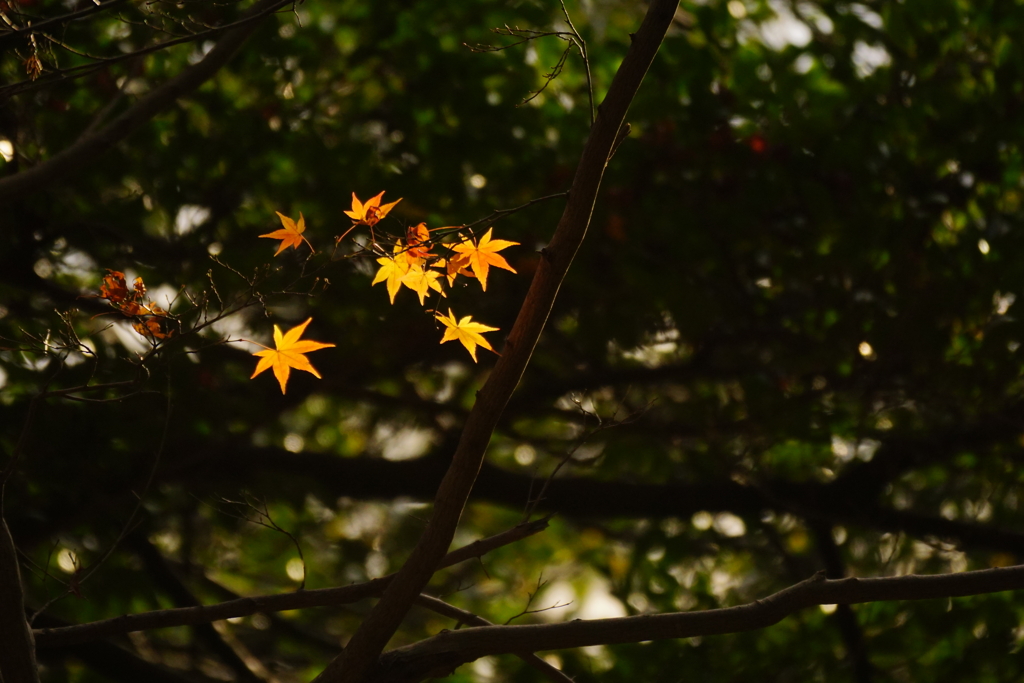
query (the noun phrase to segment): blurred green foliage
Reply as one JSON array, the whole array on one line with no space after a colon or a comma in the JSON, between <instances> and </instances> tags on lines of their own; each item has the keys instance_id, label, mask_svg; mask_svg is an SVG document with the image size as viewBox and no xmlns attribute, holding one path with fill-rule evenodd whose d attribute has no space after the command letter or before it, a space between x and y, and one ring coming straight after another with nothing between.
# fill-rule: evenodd
<instances>
[{"instance_id":1,"label":"blurred green foliage","mask_svg":"<svg viewBox=\"0 0 1024 683\"><path fill-rule=\"evenodd\" d=\"M572 453L537 509L559 512L548 531L436 576L430 592L500 624L528 609L571 603L515 622L700 609L747 603L823 569L859 576L946 572L1016 563L1023 553L1022 329L1013 302L1024 290L1023 54L1014 48L1024 24L1024 5L990 0L820 1L685 1L630 111L631 133L610 163L587 238L562 289L534 358L501 423L455 545L514 526L551 471ZM25 453L6 490L5 513L21 550L33 609L62 594L76 563L96 570L75 596L53 601L46 614L74 623L171 606L181 585L203 602L296 589L297 550L288 536L251 522L260 506L301 544L308 588L349 584L397 569L421 532L434 489L493 355L474 366L406 291L390 306L382 287L371 288L372 258L330 258L353 194L404 199L379 228L398 236L411 224L458 225L568 189L589 125L586 72L575 54L559 77L526 105L566 46L555 37L483 54L465 46L510 42L488 30L500 26L560 30L559 4L538 1L414 3L307 0L266 20L235 58L204 85L71 176L8 203L0 215L0 445L8 458L22 438ZM1018 681L1022 675L1022 597L1007 593L951 601L870 604L833 612L812 609L752 633L546 653L577 681ZM1 179L45 161L75 140L105 107L114 115L199 59L213 45L203 38L22 92L0 105ZM143 276L155 302L188 319L190 297L247 296L246 277L261 271L261 303L197 334L174 338L146 361L140 390L47 398L25 428L31 397L40 392L137 378L145 341L95 296L106 268ZM281 681L309 680L331 659L370 606L361 604L242 619L224 628ZM132 3L70 23L60 41L88 55L118 55L237 16L234 4ZM504 330L509 330L563 204L554 198L497 221L494 236L522 243L504 253L520 274L494 271L488 292L458 286L444 305ZM588 0L566 4L588 46L595 96L605 93L644 9L620 0ZM194 629L174 628L115 640L139 658L200 680L244 677ZM267 343L274 323L286 329L312 315L308 337L338 345L311 358L324 379L294 372L286 397L268 374L249 381L255 361L238 338ZM44 74L91 61L43 39L35 49L20 37L0 57L3 84L24 81L27 58L39 57ZM129 681L80 654L40 650L45 681ZM538 674L510 656L462 667L450 681L535 681ZM305 217L316 257L303 248L272 259L276 211ZM393 644L413 642L453 624L417 608ZM3 2L23 18L61 15L82 3ZM70 328L93 353L56 348ZM319 272L285 293L304 267Z\"/></svg>"}]
</instances>

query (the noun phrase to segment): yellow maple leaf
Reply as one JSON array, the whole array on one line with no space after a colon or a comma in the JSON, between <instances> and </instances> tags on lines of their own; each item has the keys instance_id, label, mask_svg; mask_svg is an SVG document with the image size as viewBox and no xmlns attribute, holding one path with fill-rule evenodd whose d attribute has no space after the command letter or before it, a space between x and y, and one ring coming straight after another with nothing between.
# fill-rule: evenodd
<instances>
[{"instance_id":1,"label":"yellow maple leaf","mask_svg":"<svg viewBox=\"0 0 1024 683\"><path fill-rule=\"evenodd\" d=\"M468 257L470 267L479 280L484 291L486 289L489 266L494 266L508 270L514 273L517 272L496 252L519 243L505 240L491 240L492 228L489 228L487 232L478 242L467 240L454 246L453 250ZM450 279L455 279L450 273Z\"/></svg>"},{"instance_id":2,"label":"yellow maple leaf","mask_svg":"<svg viewBox=\"0 0 1024 683\"><path fill-rule=\"evenodd\" d=\"M254 378L271 367L280 384L283 395L286 391L286 385L289 378L290 368L309 372L318 378L322 377L310 363L304 354L321 349L336 346L333 344L299 339L312 319L312 317L283 334L278 326L274 325L274 340L276 349L266 348L262 351L252 354L260 357L257 367L250 379Z\"/></svg>"},{"instance_id":3,"label":"yellow maple leaf","mask_svg":"<svg viewBox=\"0 0 1024 683\"><path fill-rule=\"evenodd\" d=\"M370 286L386 281L391 303L394 304L394 299L402 284L404 276L409 272L413 265L408 252L400 242L395 247L393 256L376 259L381 266Z\"/></svg>"},{"instance_id":4,"label":"yellow maple leaf","mask_svg":"<svg viewBox=\"0 0 1024 683\"><path fill-rule=\"evenodd\" d=\"M304 240L312 251L312 245L302 235L305 229L304 218L300 211L300 217L297 223L295 221L279 212L275 212L279 217L284 227L271 233L260 235L261 238L268 238L281 240L278 250L275 252L275 256L279 255L283 250L289 247L297 248Z\"/></svg>"},{"instance_id":5,"label":"yellow maple leaf","mask_svg":"<svg viewBox=\"0 0 1024 683\"><path fill-rule=\"evenodd\" d=\"M491 327L472 321L471 316L465 316L458 321L449 307L448 316L435 312L435 316L446 328L441 343L456 340L462 343L469 352L474 361L477 362L476 347L479 346L493 352L493 349L481 333L495 331L500 328Z\"/></svg>"},{"instance_id":6,"label":"yellow maple leaf","mask_svg":"<svg viewBox=\"0 0 1024 683\"><path fill-rule=\"evenodd\" d=\"M365 204L360 201L354 192L352 194L352 210L343 212L358 224L362 224L372 227L387 215L393 207L399 203L402 199L397 200L394 202L381 206L380 203L384 190L377 195L367 200Z\"/></svg>"},{"instance_id":7,"label":"yellow maple leaf","mask_svg":"<svg viewBox=\"0 0 1024 683\"><path fill-rule=\"evenodd\" d=\"M424 305L425 298L430 288L438 292L444 297L446 296L438 280L442 277L440 273L436 271L425 269L419 265L412 265L409 270L402 278L401 283L414 291L418 294L421 305Z\"/></svg>"}]
</instances>

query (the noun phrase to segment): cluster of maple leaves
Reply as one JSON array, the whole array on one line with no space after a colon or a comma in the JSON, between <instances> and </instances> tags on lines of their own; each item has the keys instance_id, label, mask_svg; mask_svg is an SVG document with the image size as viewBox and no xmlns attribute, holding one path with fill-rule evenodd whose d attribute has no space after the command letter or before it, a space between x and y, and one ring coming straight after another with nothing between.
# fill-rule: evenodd
<instances>
[{"instance_id":1,"label":"cluster of maple leaves","mask_svg":"<svg viewBox=\"0 0 1024 683\"><path fill-rule=\"evenodd\" d=\"M149 338L159 340L168 338L175 332L171 324L173 319L169 312L153 303L145 301L146 289L142 277L134 278L132 289L128 289L125 273L108 269L102 280L99 297L108 300L112 307L127 317L132 318L132 326L140 334Z\"/></svg>"},{"instance_id":2,"label":"cluster of maple leaves","mask_svg":"<svg viewBox=\"0 0 1024 683\"><path fill-rule=\"evenodd\" d=\"M370 286L385 282L392 305L403 286L417 293L421 305L425 306L428 294L432 291L444 298L459 276L475 278L486 292L490 266L516 272L498 252L519 243L492 238L492 228L479 238L464 235L460 226L451 226L430 230L424 222L408 228L404 238L395 239L390 253L379 245L374 228L402 199L381 206L382 192L363 203L352 193L352 209L344 212L354 223L336 241L336 245L360 225L370 230L369 249L380 256L376 260L380 267ZM101 286L100 297L108 300L115 309L133 319L133 328L140 334L154 340L167 339L173 331L167 322L174 318L165 310L144 299L146 290L141 278L136 278L132 290L128 289L123 272L109 270ZM336 345L300 339L312 317L285 333L274 325L274 348L265 347L254 355L260 358L251 379L271 368L285 394L291 369L302 370L321 378L304 354ZM433 309L434 318L445 327L441 343L458 340L477 363L477 347L495 351L481 334L499 330L472 320L472 316L457 317L449 307L447 315ZM259 236L280 241L274 257L288 248L298 249L304 244L316 251L304 235L306 228L304 217L300 212L298 222L276 211L282 225L281 229ZM455 236L453 241L443 242L430 236L438 230L445 236Z\"/></svg>"}]
</instances>

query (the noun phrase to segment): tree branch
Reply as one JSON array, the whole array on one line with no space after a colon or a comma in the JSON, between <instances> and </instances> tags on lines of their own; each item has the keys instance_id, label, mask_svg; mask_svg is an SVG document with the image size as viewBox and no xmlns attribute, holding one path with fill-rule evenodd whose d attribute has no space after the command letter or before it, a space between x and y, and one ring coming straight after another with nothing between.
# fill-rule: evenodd
<instances>
[{"instance_id":1,"label":"tree branch","mask_svg":"<svg viewBox=\"0 0 1024 683\"><path fill-rule=\"evenodd\" d=\"M138 631L175 626L190 626L259 613L344 604L380 595L396 575L392 574L365 583L333 588L309 590L283 594L242 598L211 605L160 610L77 625L38 629L34 633L37 648L50 648L63 647ZM448 553L440 563L439 568L449 567L467 560L480 557L494 550L540 532L548 526L548 518L519 525L499 534L479 540Z\"/></svg>"},{"instance_id":2,"label":"tree branch","mask_svg":"<svg viewBox=\"0 0 1024 683\"><path fill-rule=\"evenodd\" d=\"M475 614L445 602L437 598L421 594L415 602L417 605L453 619L460 624L467 624L471 626L493 626L494 624ZM553 666L534 654L530 653L516 653L516 655L528 665L555 683L572 683L572 679Z\"/></svg>"},{"instance_id":3,"label":"tree branch","mask_svg":"<svg viewBox=\"0 0 1024 683\"><path fill-rule=\"evenodd\" d=\"M451 464L436 493L433 512L421 538L389 588L353 636L345 650L315 680L325 683L353 683L364 680L378 661L381 651L396 631L408 609L426 585L450 543L482 463L488 443L506 405L521 378L547 320L562 281L587 232L597 193L615 140L631 102L659 48L678 4L678 0L654 0L608 90L581 156L566 207L548 247L544 251L528 293L498 361L480 392L469 416Z\"/></svg>"},{"instance_id":4,"label":"tree branch","mask_svg":"<svg viewBox=\"0 0 1024 683\"><path fill-rule=\"evenodd\" d=\"M180 606L198 607L202 605L199 601L172 571L158 549L140 534L136 533L129 537L129 545L143 563L147 574L174 603ZM251 670L244 660L214 628L210 623L193 624L193 633L198 640L205 644L208 650L232 670L235 679L244 683L260 683L263 679Z\"/></svg>"},{"instance_id":5,"label":"tree branch","mask_svg":"<svg viewBox=\"0 0 1024 683\"><path fill-rule=\"evenodd\" d=\"M460 665L484 656L517 652L574 648L600 644L613 644L737 633L761 629L779 622L787 616L808 607L825 604L856 604L881 601L950 598L1024 589L1024 565L1011 567L929 576L913 575L865 579L851 578L827 580L823 572L763 599L739 606L695 612L648 615L608 619L582 620L556 624L484 627L445 632L423 641L388 652L383 657L380 681L416 681L425 677L446 675Z\"/></svg>"},{"instance_id":6,"label":"tree branch","mask_svg":"<svg viewBox=\"0 0 1024 683\"><path fill-rule=\"evenodd\" d=\"M52 157L34 167L12 176L0 179L0 201L38 191L56 180L81 169L95 158L132 133L156 115L173 104L176 99L194 90L216 73L236 52L261 23L255 17L268 15L293 0L260 0L244 16L254 20L226 31L216 45L203 59L140 99L130 108L107 125L91 134L85 136Z\"/></svg>"},{"instance_id":7,"label":"tree branch","mask_svg":"<svg viewBox=\"0 0 1024 683\"><path fill-rule=\"evenodd\" d=\"M58 16L30 23L20 27L0 32L0 49L12 39L18 36L36 32L53 25L63 25L83 18L92 14L106 10L126 2L126 0L109 0L105 2L98 2L83 9Z\"/></svg>"}]
</instances>

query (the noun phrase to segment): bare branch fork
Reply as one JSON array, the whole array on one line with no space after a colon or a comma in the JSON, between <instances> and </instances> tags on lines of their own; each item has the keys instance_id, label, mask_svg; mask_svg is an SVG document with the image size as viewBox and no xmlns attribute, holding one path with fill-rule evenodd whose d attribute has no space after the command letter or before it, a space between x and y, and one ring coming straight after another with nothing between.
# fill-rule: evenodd
<instances>
[{"instance_id":1,"label":"bare branch fork","mask_svg":"<svg viewBox=\"0 0 1024 683\"><path fill-rule=\"evenodd\" d=\"M382 651L433 574L452 539L467 500L478 475L489 440L510 397L519 382L546 323L562 281L585 236L605 168L629 106L659 48L678 5L677 0L654 0L608 90L581 156L563 215L547 248L542 251L542 257L528 293L499 360L479 394L466 423L451 464L436 493L432 515L415 549L382 597L353 636L341 656L332 661L316 680L322 683L360 683L374 677Z\"/></svg>"}]
</instances>

